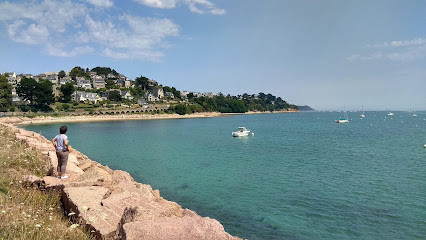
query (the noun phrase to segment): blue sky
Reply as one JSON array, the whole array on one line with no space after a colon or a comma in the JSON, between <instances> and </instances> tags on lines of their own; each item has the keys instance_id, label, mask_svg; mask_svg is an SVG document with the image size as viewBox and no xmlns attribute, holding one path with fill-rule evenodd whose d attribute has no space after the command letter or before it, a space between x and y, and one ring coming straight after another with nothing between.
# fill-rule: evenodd
<instances>
[{"instance_id":1,"label":"blue sky","mask_svg":"<svg viewBox=\"0 0 426 240\"><path fill-rule=\"evenodd\" d=\"M359 110L363 105L365 110L426 110L426 1L381 1L297 0L291 1L279 0L75 0L35 0L31 1L0 1L0 72L11 71L36 74L49 71L70 70L76 66L92 68L98 66L108 66L133 79L141 75L181 90L222 93L235 95L245 93L271 93L295 104L306 104L320 110L348 109Z\"/></svg>"}]
</instances>

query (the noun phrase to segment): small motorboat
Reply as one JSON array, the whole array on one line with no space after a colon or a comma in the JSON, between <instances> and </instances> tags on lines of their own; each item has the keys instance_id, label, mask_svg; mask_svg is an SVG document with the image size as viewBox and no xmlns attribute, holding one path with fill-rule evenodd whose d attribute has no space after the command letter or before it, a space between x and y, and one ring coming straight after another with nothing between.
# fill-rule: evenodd
<instances>
[{"instance_id":1,"label":"small motorboat","mask_svg":"<svg viewBox=\"0 0 426 240\"><path fill-rule=\"evenodd\" d=\"M386 114L389 116L394 116L394 113L390 112Z\"/></svg>"},{"instance_id":2,"label":"small motorboat","mask_svg":"<svg viewBox=\"0 0 426 240\"><path fill-rule=\"evenodd\" d=\"M244 127L238 127L238 131L234 132L232 132L232 136L235 137L242 137L250 135L254 135L254 133L253 133L249 130L248 130Z\"/></svg>"}]
</instances>

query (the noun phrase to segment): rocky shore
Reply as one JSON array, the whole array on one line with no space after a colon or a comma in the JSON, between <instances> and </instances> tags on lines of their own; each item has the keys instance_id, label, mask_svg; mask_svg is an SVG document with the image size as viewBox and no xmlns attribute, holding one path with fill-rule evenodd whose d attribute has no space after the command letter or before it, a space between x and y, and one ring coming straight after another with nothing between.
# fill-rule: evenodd
<instances>
[{"instance_id":1,"label":"rocky shore","mask_svg":"<svg viewBox=\"0 0 426 240\"><path fill-rule=\"evenodd\" d=\"M98 239L239 239L227 233L217 220L200 216L195 212L188 209L184 209L176 203L162 198L158 190L154 190L148 185L135 182L128 172L111 169L91 160L83 154L71 148L67 168L68 179L64 180L58 179L56 170L57 160L55 150L50 141L44 137L36 133L15 127L13 124L24 123L23 119L2 119L0 123L15 133L16 140L25 143L27 147L40 152L45 156L47 165L49 170L43 179L32 176L27 176L26 181L40 185L47 190L58 189L62 192L62 200L65 211L90 229Z\"/></svg>"}]
</instances>

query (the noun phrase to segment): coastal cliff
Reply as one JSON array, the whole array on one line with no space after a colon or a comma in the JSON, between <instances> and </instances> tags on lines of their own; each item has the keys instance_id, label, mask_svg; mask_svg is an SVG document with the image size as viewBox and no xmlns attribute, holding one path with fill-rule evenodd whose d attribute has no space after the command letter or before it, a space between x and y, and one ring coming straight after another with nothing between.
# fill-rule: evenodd
<instances>
[{"instance_id":1,"label":"coastal cliff","mask_svg":"<svg viewBox=\"0 0 426 240\"><path fill-rule=\"evenodd\" d=\"M83 224L87 226L98 239L240 239L225 232L224 228L217 220L200 216L195 212L188 209L184 209L176 203L162 198L158 190L153 190L149 185L138 183L126 172L109 168L91 160L83 154L71 148L67 168L68 179L62 180L55 177L57 161L55 150L50 141L39 134L19 128L4 122L0 124L9 128L15 135L15 139L23 143L28 147L43 154L49 170L43 180L32 176L31 181L40 182L46 190L56 189L61 190L63 206L66 213L70 213Z\"/></svg>"}]
</instances>

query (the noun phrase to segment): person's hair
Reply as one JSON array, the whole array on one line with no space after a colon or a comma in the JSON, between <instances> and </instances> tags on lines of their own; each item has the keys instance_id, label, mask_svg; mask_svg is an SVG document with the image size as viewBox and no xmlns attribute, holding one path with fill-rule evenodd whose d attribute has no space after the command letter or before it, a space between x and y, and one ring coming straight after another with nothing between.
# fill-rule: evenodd
<instances>
[{"instance_id":1,"label":"person's hair","mask_svg":"<svg viewBox=\"0 0 426 240\"><path fill-rule=\"evenodd\" d=\"M65 134L67 131L67 127L65 126L61 126L60 129L60 134Z\"/></svg>"}]
</instances>

